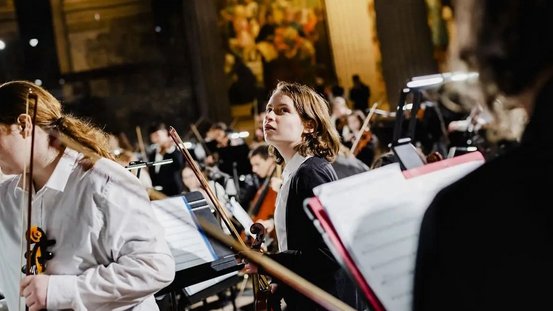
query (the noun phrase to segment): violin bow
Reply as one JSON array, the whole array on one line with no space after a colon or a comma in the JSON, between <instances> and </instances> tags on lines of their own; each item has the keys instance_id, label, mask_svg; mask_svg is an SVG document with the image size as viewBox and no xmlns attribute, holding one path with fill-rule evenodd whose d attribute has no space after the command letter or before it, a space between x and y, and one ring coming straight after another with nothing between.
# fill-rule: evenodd
<instances>
[{"instance_id":1,"label":"violin bow","mask_svg":"<svg viewBox=\"0 0 553 311\"><path fill-rule=\"evenodd\" d=\"M143 161L148 161L147 155L145 149L145 145L143 139L142 132L140 126L136 126L135 130L136 132L138 142L140 153L143 159Z\"/></svg>"},{"instance_id":2,"label":"violin bow","mask_svg":"<svg viewBox=\"0 0 553 311\"><path fill-rule=\"evenodd\" d=\"M28 100L32 98L34 101L34 107L32 119L31 141L30 154L29 173L28 186L27 219L27 227L26 236L27 240L26 245L27 256L26 261L27 262L25 272L27 276L31 274L31 258L30 254L31 236L32 209L32 199L33 193L32 189L33 183L33 170L34 148L35 142L37 109L38 99L37 95L31 92L28 95ZM27 106L28 108L28 101Z\"/></svg>"},{"instance_id":3,"label":"violin bow","mask_svg":"<svg viewBox=\"0 0 553 311\"><path fill-rule=\"evenodd\" d=\"M36 121L38 101L37 95L32 92L30 88L26 101L26 115L29 115L30 105L30 99L34 100L34 106L32 118L31 141L30 152L30 158L28 170L25 162L23 172L23 187L27 187L27 194L26 225L23 225L25 220L25 212L22 213L22 236L23 236L21 248L23 248L23 241L25 241L25 254L26 259L25 270L25 276L31 275L31 264L32 260L31 251L31 233L32 211L33 167L35 137ZM19 300L19 305L18 309L21 310L21 300ZM25 305L25 310L28 310L28 306ZM25 126L26 125L22 125L24 130Z\"/></svg>"}]
</instances>

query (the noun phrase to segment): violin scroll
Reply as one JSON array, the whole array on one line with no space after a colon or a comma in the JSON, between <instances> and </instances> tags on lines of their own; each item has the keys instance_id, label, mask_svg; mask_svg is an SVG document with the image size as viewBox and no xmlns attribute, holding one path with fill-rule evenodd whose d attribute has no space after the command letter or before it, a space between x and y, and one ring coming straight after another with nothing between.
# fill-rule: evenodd
<instances>
[{"instance_id":1,"label":"violin scroll","mask_svg":"<svg viewBox=\"0 0 553 311\"><path fill-rule=\"evenodd\" d=\"M261 250L261 246L264 240L264 238L266 234L266 230L264 226L259 223L255 223L250 227L250 231L254 236L255 234L255 238L251 245L251 248L255 250Z\"/></svg>"},{"instance_id":2,"label":"violin scroll","mask_svg":"<svg viewBox=\"0 0 553 311\"><path fill-rule=\"evenodd\" d=\"M40 228L36 226L32 226L30 230L27 235L29 244L32 245L32 249L28 252L25 253L25 257L30 265L28 270L26 265L22 267L22 272L24 273L27 271L34 275L40 274L46 272L46 265L47 261L53 258L54 255L51 251L47 250L57 242L53 239L49 239L44 231Z\"/></svg>"}]
</instances>

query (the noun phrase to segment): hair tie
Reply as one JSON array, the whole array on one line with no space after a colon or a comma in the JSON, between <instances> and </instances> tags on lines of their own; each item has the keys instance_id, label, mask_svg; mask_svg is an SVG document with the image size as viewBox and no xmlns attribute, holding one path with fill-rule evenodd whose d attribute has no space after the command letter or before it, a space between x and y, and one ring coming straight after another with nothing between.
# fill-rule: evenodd
<instances>
[{"instance_id":1,"label":"hair tie","mask_svg":"<svg viewBox=\"0 0 553 311\"><path fill-rule=\"evenodd\" d=\"M59 118L52 122L52 126L58 128L58 129L62 127L63 125L63 123L65 118L63 116Z\"/></svg>"}]
</instances>

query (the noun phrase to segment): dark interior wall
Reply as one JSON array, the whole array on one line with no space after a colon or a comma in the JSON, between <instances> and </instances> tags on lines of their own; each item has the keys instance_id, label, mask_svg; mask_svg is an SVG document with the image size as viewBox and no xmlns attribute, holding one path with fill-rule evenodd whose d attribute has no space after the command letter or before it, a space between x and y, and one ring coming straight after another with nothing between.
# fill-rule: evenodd
<instances>
[{"instance_id":1,"label":"dark interior wall","mask_svg":"<svg viewBox=\"0 0 553 311\"><path fill-rule=\"evenodd\" d=\"M427 8L424 0L375 0L375 6L377 17L377 30L380 42L382 58L382 68L391 107L396 107L400 92L409 78L415 76L438 73L438 67L433 55L433 49L430 30L427 19Z\"/></svg>"},{"instance_id":2,"label":"dark interior wall","mask_svg":"<svg viewBox=\"0 0 553 311\"><path fill-rule=\"evenodd\" d=\"M15 0L14 2L19 32L20 47L23 53L23 65L22 74L17 78L34 81L40 79L45 87L52 87L58 84L59 74L59 68L55 46L55 40L52 25L52 16L49 1L37 1ZM32 39L38 39L38 45L32 47L28 42Z\"/></svg>"},{"instance_id":3,"label":"dark interior wall","mask_svg":"<svg viewBox=\"0 0 553 311\"><path fill-rule=\"evenodd\" d=\"M227 83L224 72L224 47L221 35L219 32L217 16L217 9L215 1L197 0L185 0L183 3L183 13L185 34L191 61L191 68L193 88L199 108L202 117L212 120L222 121L229 123L231 119L230 107L227 92Z\"/></svg>"}]
</instances>

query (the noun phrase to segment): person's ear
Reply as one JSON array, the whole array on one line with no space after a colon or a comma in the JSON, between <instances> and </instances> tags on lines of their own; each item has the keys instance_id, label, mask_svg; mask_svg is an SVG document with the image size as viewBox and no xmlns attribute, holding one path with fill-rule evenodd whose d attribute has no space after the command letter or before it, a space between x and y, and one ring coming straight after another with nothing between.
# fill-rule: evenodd
<instances>
[{"instance_id":1,"label":"person's ear","mask_svg":"<svg viewBox=\"0 0 553 311\"><path fill-rule=\"evenodd\" d=\"M32 121L30 115L26 114L20 114L17 119L17 123L19 127L19 129L23 137L25 138L31 135L32 123Z\"/></svg>"}]
</instances>

